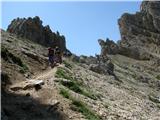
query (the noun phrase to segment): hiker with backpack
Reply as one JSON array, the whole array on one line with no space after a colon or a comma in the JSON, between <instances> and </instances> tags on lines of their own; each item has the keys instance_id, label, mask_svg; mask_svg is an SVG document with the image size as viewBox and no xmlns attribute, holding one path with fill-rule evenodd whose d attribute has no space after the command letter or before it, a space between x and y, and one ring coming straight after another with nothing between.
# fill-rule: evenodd
<instances>
[{"instance_id":1,"label":"hiker with backpack","mask_svg":"<svg viewBox=\"0 0 160 120\"><path fill-rule=\"evenodd\" d=\"M55 48L55 61L56 63L60 63L61 65L62 61L62 52L61 52L59 47L57 45Z\"/></svg>"},{"instance_id":2,"label":"hiker with backpack","mask_svg":"<svg viewBox=\"0 0 160 120\"><path fill-rule=\"evenodd\" d=\"M53 48L49 47L48 49L48 53L49 65L51 65L52 68L54 64L54 58L55 52Z\"/></svg>"},{"instance_id":3,"label":"hiker with backpack","mask_svg":"<svg viewBox=\"0 0 160 120\"><path fill-rule=\"evenodd\" d=\"M49 65L51 65L51 67L55 67L53 66L57 65L57 63L60 63L61 65L62 61L62 53L59 47L57 46L54 48L50 48L52 47L48 48Z\"/></svg>"}]
</instances>

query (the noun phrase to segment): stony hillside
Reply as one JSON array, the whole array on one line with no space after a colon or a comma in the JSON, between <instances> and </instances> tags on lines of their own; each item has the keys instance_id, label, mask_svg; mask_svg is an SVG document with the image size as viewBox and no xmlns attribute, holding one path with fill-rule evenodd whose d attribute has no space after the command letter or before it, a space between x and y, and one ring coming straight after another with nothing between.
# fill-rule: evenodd
<instances>
[{"instance_id":1,"label":"stony hillside","mask_svg":"<svg viewBox=\"0 0 160 120\"><path fill-rule=\"evenodd\" d=\"M1 119L4 120L160 120L160 68L159 37L160 33L158 23L159 25L159 6L160 2L142 2L141 11L136 13L135 15L125 14L119 19L120 29L122 40L115 44L112 40L98 40L97 44L99 43L101 47L101 53L94 56L77 56L75 55L63 57L63 63L55 68L51 68L48 64L47 51L47 46L51 43L45 42L44 27L36 22L41 20L37 17L33 18L13 20L7 31L1 30L1 60L2 66L1 77L2 95L1 93L2 105ZM36 30L35 28L42 26L42 31ZM37 39L36 34L40 34L42 38ZM27 27L31 21L31 27ZM148 31L147 35L142 31ZM61 47L61 42L57 44ZM140 20L141 24L138 23ZM35 40L40 40L39 42ZM55 39L50 40L54 41Z\"/></svg>"}]
</instances>

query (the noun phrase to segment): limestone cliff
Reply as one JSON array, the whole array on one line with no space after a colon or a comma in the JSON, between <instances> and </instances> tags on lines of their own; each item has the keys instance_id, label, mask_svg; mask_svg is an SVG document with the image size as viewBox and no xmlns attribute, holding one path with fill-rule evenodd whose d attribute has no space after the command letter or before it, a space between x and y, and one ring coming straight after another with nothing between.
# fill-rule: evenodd
<instances>
[{"instance_id":1,"label":"limestone cliff","mask_svg":"<svg viewBox=\"0 0 160 120\"><path fill-rule=\"evenodd\" d=\"M122 50L121 52L123 55L122 51L124 52L124 48L132 52L132 57L139 59L148 59L159 56L160 52L160 2L158 1L143 1L140 7L140 12L136 12L136 14L132 14L124 13L118 21L121 35L120 47L123 48ZM130 53L131 52L127 52L130 54L126 54L127 55L131 54Z\"/></svg>"},{"instance_id":2,"label":"limestone cliff","mask_svg":"<svg viewBox=\"0 0 160 120\"><path fill-rule=\"evenodd\" d=\"M20 18L14 19L8 27L7 31L11 33L13 33L21 37L26 38L42 45L45 46L49 47L50 46L54 47L55 46L59 46L63 52L64 51L66 50L66 41L64 36L59 34L59 32L56 33L52 31L48 25L43 27L42 22L38 16L37 16L33 18L30 17L26 19L27 18Z\"/></svg>"},{"instance_id":3,"label":"limestone cliff","mask_svg":"<svg viewBox=\"0 0 160 120\"><path fill-rule=\"evenodd\" d=\"M141 60L156 60L156 62L160 61L160 2L158 1L143 1L140 7L140 12L136 12L135 14L124 13L118 21L121 36L121 40L117 42L117 44L112 40L107 39L106 41L101 39L98 40L99 44L101 47L101 55L107 56L105 55L110 54L119 54L127 56L133 58Z\"/></svg>"}]
</instances>

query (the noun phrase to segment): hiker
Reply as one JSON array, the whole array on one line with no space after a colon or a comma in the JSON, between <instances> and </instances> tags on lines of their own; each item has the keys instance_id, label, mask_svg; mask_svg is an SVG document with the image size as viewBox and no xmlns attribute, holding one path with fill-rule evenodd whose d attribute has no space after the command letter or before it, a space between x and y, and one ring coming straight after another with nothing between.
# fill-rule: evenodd
<instances>
[{"instance_id":1,"label":"hiker","mask_svg":"<svg viewBox=\"0 0 160 120\"><path fill-rule=\"evenodd\" d=\"M56 62L61 64L62 62L62 52L60 50L58 46L56 46L55 49L55 62Z\"/></svg>"},{"instance_id":2,"label":"hiker","mask_svg":"<svg viewBox=\"0 0 160 120\"><path fill-rule=\"evenodd\" d=\"M48 51L49 63L53 64L54 62L54 49L50 47L49 46Z\"/></svg>"}]
</instances>

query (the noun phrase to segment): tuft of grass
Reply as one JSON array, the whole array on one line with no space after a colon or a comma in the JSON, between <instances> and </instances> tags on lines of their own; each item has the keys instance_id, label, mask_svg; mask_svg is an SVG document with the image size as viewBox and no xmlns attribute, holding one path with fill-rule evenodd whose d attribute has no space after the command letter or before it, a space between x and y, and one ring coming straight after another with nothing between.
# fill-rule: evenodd
<instances>
[{"instance_id":1,"label":"tuft of grass","mask_svg":"<svg viewBox=\"0 0 160 120\"><path fill-rule=\"evenodd\" d=\"M150 95L149 94L149 98L152 102L156 103L160 103L160 100L154 96Z\"/></svg>"},{"instance_id":2,"label":"tuft of grass","mask_svg":"<svg viewBox=\"0 0 160 120\"><path fill-rule=\"evenodd\" d=\"M66 72L64 69L60 68L58 68L55 75L57 78L62 78L70 80L74 79L71 77L71 74Z\"/></svg>"},{"instance_id":3,"label":"tuft of grass","mask_svg":"<svg viewBox=\"0 0 160 120\"><path fill-rule=\"evenodd\" d=\"M72 110L80 112L87 118L85 119L92 120L101 120L101 118L89 108L86 104L81 101L77 100L70 95L68 91L69 90L67 90L63 88L60 89L60 94L65 98L70 99L72 101L71 108Z\"/></svg>"},{"instance_id":4,"label":"tuft of grass","mask_svg":"<svg viewBox=\"0 0 160 120\"><path fill-rule=\"evenodd\" d=\"M23 74L27 72L22 68L20 68L19 72Z\"/></svg>"},{"instance_id":5,"label":"tuft of grass","mask_svg":"<svg viewBox=\"0 0 160 120\"><path fill-rule=\"evenodd\" d=\"M60 89L60 94L64 97L68 99L70 98L70 95L68 91L63 88Z\"/></svg>"},{"instance_id":6,"label":"tuft of grass","mask_svg":"<svg viewBox=\"0 0 160 120\"><path fill-rule=\"evenodd\" d=\"M83 95L84 95L94 100L97 100L97 96L89 91L83 91Z\"/></svg>"},{"instance_id":7,"label":"tuft of grass","mask_svg":"<svg viewBox=\"0 0 160 120\"><path fill-rule=\"evenodd\" d=\"M23 74L27 72L28 68L26 65L26 64L23 63L23 65L20 69L19 72Z\"/></svg>"},{"instance_id":8,"label":"tuft of grass","mask_svg":"<svg viewBox=\"0 0 160 120\"><path fill-rule=\"evenodd\" d=\"M68 79L66 80L70 80L72 81L68 82L67 83L62 80L60 83L64 86L73 91L77 93L81 94L90 98L94 100L98 100L97 99L96 95L92 94L90 91L84 90L85 89L81 87L81 83L80 83L76 80L73 79L71 75L71 73L69 73L62 68L58 68L58 70L56 72L56 77L61 78Z\"/></svg>"},{"instance_id":9,"label":"tuft of grass","mask_svg":"<svg viewBox=\"0 0 160 120\"><path fill-rule=\"evenodd\" d=\"M81 94L90 98L94 100L97 100L97 97L95 95L88 91L82 89L82 88L79 83L75 82L76 81L71 81L66 83L66 82L61 81L61 84L71 90L77 93Z\"/></svg>"},{"instance_id":10,"label":"tuft of grass","mask_svg":"<svg viewBox=\"0 0 160 120\"><path fill-rule=\"evenodd\" d=\"M72 81L66 83L62 81L61 80L61 84L66 87L70 89L71 90L72 90L77 93L81 93L79 94L83 93L82 89L77 85L79 84L75 84L77 83Z\"/></svg>"},{"instance_id":11,"label":"tuft of grass","mask_svg":"<svg viewBox=\"0 0 160 120\"><path fill-rule=\"evenodd\" d=\"M16 64L20 66L21 68L22 66L22 69L26 71L27 69L28 71L28 69L27 65L23 63L23 61L21 59L10 52L3 46L2 45L1 54L2 58L7 61L11 61Z\"/></svg>"},{"instance_id":12,"label":"tuft of grass","mask_svg":"<svg viewBox=\"0 0 160 120\"><path fill-rule=\"evenodd\" d=\"M71 64L64 60L63 62L65 66L66 67L70 69L74 68L73 67Z\"/></svg>"},{"instance_id":13,"label":"tuft of grass","mask_svg":"<svg viewBox=\"0 0 160 120\"><path fill-rule=\"evenodd\" d=\"M160 79L160 75L157 75L156 77L159 81Z\"/></svg>"},{"instance_id":14,"label":"tuft of grass","mask_svg":"<svg viewBox=\"0 0 160 120\"><path fill-rule=\"evenodd\" d=\"M73 99L72 102L73 107L74 105L74 110L75 110L82 113L86 118L86 119L91 120L101 120L100 116L99 116L90 109L86 104L81 101Z\"/></svg>"}]
</instances>

